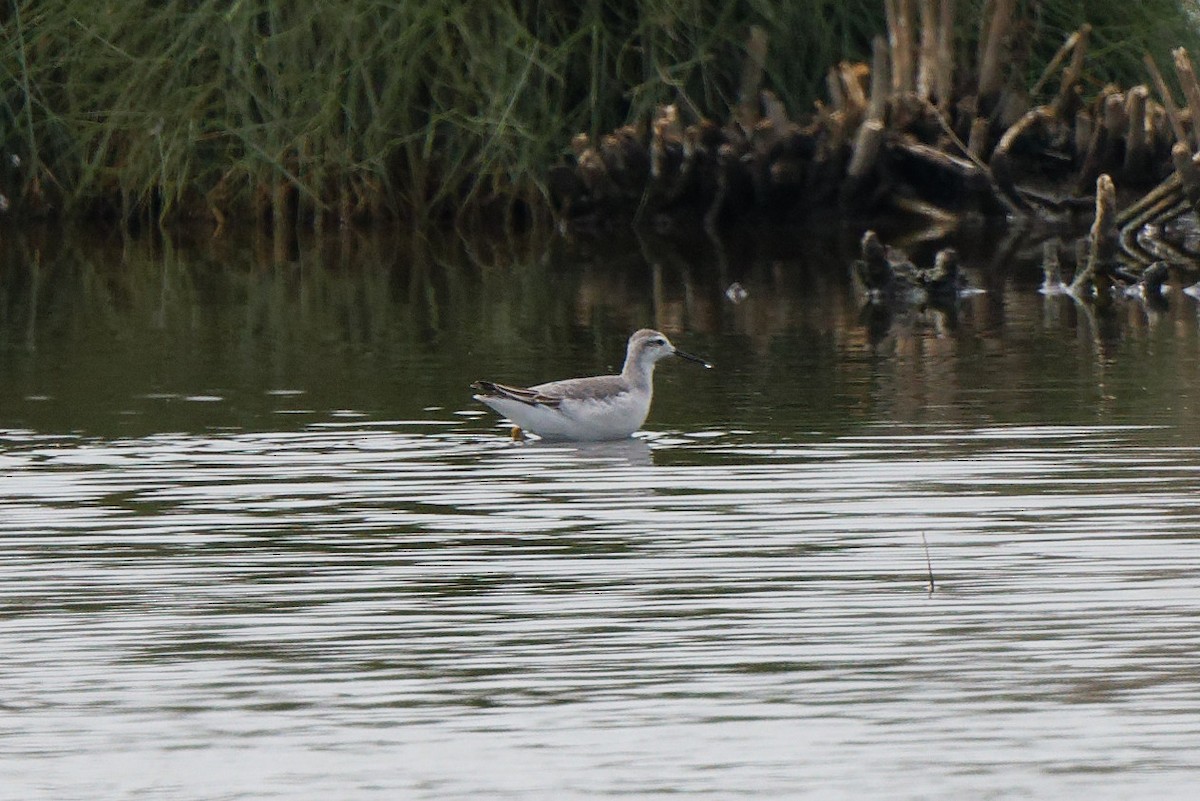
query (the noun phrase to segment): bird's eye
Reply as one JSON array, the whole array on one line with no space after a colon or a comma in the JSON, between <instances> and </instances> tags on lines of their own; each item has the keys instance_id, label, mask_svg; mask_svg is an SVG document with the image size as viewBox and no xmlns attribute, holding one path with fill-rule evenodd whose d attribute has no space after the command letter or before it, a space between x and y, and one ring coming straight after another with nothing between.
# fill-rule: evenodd
<instances>
[{"instance_id":1,"label":"bird's eye","mask_svg":"<svg viewBox=\"0 0 1200 801\"><path fill-rule=\"evenodd\" d=\"M667 342L661 338L654 338L650 343L656 346L664 346Z\"/></svg>"}]
</instances>

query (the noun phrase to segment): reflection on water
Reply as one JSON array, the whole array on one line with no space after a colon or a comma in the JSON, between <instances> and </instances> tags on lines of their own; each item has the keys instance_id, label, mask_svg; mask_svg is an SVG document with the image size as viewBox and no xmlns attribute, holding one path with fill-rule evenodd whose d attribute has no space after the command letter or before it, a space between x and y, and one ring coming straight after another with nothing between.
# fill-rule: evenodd
<instances>
[{"instance_id":1,"label":"reflection on water","mask_svg":"<svg viewBox=\"0 0 1200 801\"><path fill-rule=\"evenodd\" d=\"M844 276L859 231L726 242L414 241L354 234L275 266L250 243L7 238L0 282L0 692L4 702L0 798L563 798L605 795L730 797L1184 797L1200 768L1200 581L1192 568L1200 522L1197 303L1176 292L1162 311L1125 303L1103 314L1037 293L1037 271L990 240L956 242L986 294L967 299L955 315L899 309L882 332L867 322ZM661 368L649 431L626 443L513 443L495 417L469 400L468 382L484 375L531 381L616 366L629 330L652 323L717 362L717 371ZM925 537L937 589L927 592ZM747 292L736 304L724 292L734 280Z\"/></svg>"}]
</instances>

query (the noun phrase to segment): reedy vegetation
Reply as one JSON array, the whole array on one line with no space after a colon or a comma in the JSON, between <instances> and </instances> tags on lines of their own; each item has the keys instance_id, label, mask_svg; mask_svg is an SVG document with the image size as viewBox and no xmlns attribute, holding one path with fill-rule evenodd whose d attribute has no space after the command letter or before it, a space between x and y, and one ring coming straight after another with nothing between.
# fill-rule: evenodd
<instances>
[{"instance_id":1,"label":"reedy vegetation","mask_svg":"<svg viewBox=\"0 0 1200 801\"><path fill-rule=\"evenodd\" d=\"M819 96L826 68L842 58L861 58L884 19L879 0L500 0L211 0L171 1L12 0L1 10L0 69L0 189L20 212L166 220L199 215L318 226L327 221L438 213L543 197L542 175L578 130L598 133L646 116L657 103L678 102L685 114L723 118L733 100L748 25L763 25L772 42L765 80L798 116ZM1140 58L1147 49L1165 64L1167 47L1196 42L1184 4L1175 0L1028 2L1023 5L1034 56L1026 70L1033 75L1066 34L1086 18L1096 25L1090 76L1140 82ZM971 52L981 3L962 3L960 47Z\"/></svg>"}]
</instances>

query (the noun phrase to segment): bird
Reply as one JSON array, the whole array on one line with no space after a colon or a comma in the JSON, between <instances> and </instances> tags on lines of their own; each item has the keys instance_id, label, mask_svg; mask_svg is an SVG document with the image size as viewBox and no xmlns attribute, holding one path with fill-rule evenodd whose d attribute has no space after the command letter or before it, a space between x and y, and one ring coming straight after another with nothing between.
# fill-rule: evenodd
<instances>
[{"instance_id":1,"label":"bird","mask_svg":"<svg viewBox=\"0 0 1200 801\"><path fill-rule=\"evenodd\" d=\"M707 360L678 350L661 331L641 329L631 335L628 341L624 365L620 374L559 380L522 388L486 381L475 381L470 387L477 392L473 397L506 417L515 424L514 438L519 438L522 429L549 440L602 441L628 438L642 426L649 413L653 391L653 372L657 361L672 355L697 363L710 370L712 366Z\"/></svg>"}]
</instances>

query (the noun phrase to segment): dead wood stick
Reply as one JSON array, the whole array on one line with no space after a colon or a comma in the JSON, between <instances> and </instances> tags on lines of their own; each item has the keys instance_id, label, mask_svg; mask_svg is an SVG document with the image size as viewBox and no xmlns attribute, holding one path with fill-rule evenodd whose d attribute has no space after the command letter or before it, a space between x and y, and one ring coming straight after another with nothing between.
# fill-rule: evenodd
<instances>
[{"instance_id":1,"label":"dead wood stick","mask_svg":"<svg viewBox=\"0 0 1200 801\"><path fill-rule=\"evenodd\" d=\"M976 168L979 174L985 178L995 197L1007 209L1010 214L1016 214L1020 211L1028 209L1028 204L1016 193L1010 196L998 183L989 167L973 150L970 144L964 144L947 122L940 115L932 114L933 118L937 120L944 133ZM987 122L981 118L976 118L975 123ZM971 135L975 137L975 126L973 125Z\"/></svg>"},{"instance_id":2,"label":"dead wood stick","mask_svg":"<svg viewBox=\"0 0 1200 801\"><path fill-rule=\"evenodd\" d=\"M750 27L746 47L746 54L740 82L736 118L744 133L748 134L759 118L759 89L766 59L768 43L768 35L765 28L755 25Z\"/></svg>"},{"instance_id":3,"label":"dead wood stick","mask_svg":"<svg viewBox=\"0 0 1200 801\"><path fill-rule=\"evenodd\" d=\"M909 93L913 91L913 49L914 45L913 32L913 15L912 0L885 0L885 11L887 22L891 59L892 63L891 86L893 93Z\"/></svg>"},{"instance_id":4,"label":"dead wood stick","mask_svg":"<svg viewBox=\"0 0 1200 801\"><path fill-rule=\"evenodd\" d=\"M822 145L826 153L835 154L845 147L850 135L850 131L846 114L841 112L836 112L827 116L825 123L826 138Z\"/></svg>"},{"instance_id":5,"label":"dead wood stick","mask_svg":"<svg viewBox=\"0 0 1200 801\"><path fill-rule=\"evenodd\" d=\"M888 199L890 203L897 210L916 216L923 217L930 221L932 230L939 231L951 230L960 220L959 214L918 198L897 194ZM923 232L927 229L923 228Z\"/></svg>"},{"instance_id":6,"label":"dead wood stick","mask_svg":"<svg viewBox=\"0 0 1200 801\"><path fill-rule=\"evenodd\" d=\"M976 68L983 63L988 42L988 28L994 14L996 0L982 0L978 18L979 22L979 29L976 44L977 49L975 62ZM978 89L978 85L974 88Z\"/></svg>"},{"instance_id":7,"label":"dead wood stick","mask_svg":"<svg viewBox=\"0 0 1200 801\"><path fill-rule=\"evenodd\" d=\"M812 137L810 155L804 157L805 162L803 188L805 204L811 207L822 204L836 197L844 184L847 164L850 158L851 149L846 143L847 133L842 129L840 118L836 116L829 121L829 126Z\"/></svg>"},{"instance_id":8,"label":"dead wood stick","mask_svg":"<svg viewBox=\"0 0 1200 801\"><path fill-rule=\"evenodd\" d=\"M714 236L722 209L729 190L734 165L737 159L732 145L726 143L719 146L717 160L717 189L703 218L703 228L710 236Z\"/></svg>"},{"instance_id":9,"label":"dead wood stick","mask_svg":"<svg viewBox=\"0 0 1200 801\"><path fill-rule=\"evenodd\" d=\"M889 288L895 276L894 270L888 260L886 247L873 230L867 230L860 240L861 259L854 262L854 273L868 291L874 293L883 293Z\"/></svg>"},{"instance_id":10,"label":"dead wood stick","mask_svg":"<svg viewBox=\"0 0 1200 801\"><path fill-rule=\"evenodd\" d=\"M1038 78L1030 92L1030 97L1037 97L1040 91L1044 90L1046 84L1050 83L1050 78L1075 48L1075 44L1079 42L1079 31L1075 31L1074 34L1070 35L1054 55L1050 62L1042 72L1042 77Z\"/></svg>"},{"instance_id":11,"label":"dead wood stick","mask_svg":"<svg viewBox=\"0 0 1200 801\"><path fill-rule=\"evenodd\" d=\"M870 94L866 116L867 120L882 122L886 113L890 81L889 72L889 52L887 42L881 37L877 36L872 41L872 60Z\"/></svg>"},{"instance_id":12,"label":"dead wood stick","mask_svg":"<svg viewBox=\"0 0 1200 801\"><path fill-rule=\"evenodd\" d=\"M1155 260L1155 256L1143 247L1140 241L1141 228L1123 228L1119 230L1118 241L1121 253L1135 264L1143 267Z\"/></svg>"},{"instance_id":13,"label":"dead wood stick","mask_svg":"<svg viewBox=\"0 0 1200 801\"><path fill-rule=\"evenodd\" d=\"M937 72L937 46L940 33L938 26L938 0L919 0L919 17L921 31L916 86L917 95L923 101L927 101L935 91L935 76Z\"/></svg>"},{"instance_id":14,"label":"dead wood stick","mask_svg":"<svg viewBox=\"0 0 1200 801\"><path fill-rule=\"evenodd\" d=\"M990 133L990 122L986 117L978 116L973 119L969 133L968 144L968 152L975 158L982 158L987 147Z\"/></svg>"},{"instance_id":15,"label":"dead wood stick","mask_svg":"<svg viewBox=\"0 0 1200 801\"><path fill-rule=\"evenodd\" d=\"M1031 97L1037 95L1068 54L1072 57L1063 73L1058 92L1052 106L1061 117L1069 115L1073 101L1077 98L1076 89L1082 73L1091 31L1091 25L1086 23L1070 35L1056 54L1030 93Z\"/></svg>"},{"instance_id":16,"label":"dead wood stick","mask_svg":"<svg viewBox=\"0 0 1200 801\"><path fill-rule=\"evenodd\" d=\"M1191 113L1193 145L1193 150L1200 149L1200 84L1197 80L1190 57L1185 48L1180 47L1172 52L1176 71Z\"/></svg>"},{"instance_id":17,"label":"dead wood stick","mask_svg":"<svg viewBox=\"0 0 1200 801\"><path fill-rule=\"evenodd\" d=\"M1019 140L1053 119L1055 115L1054 110L1049 106L1040 106L1027 112L1002 135L989 160L989 168L996 183L1007 197L1014 199L1021 199L1012 177L1010 166L1010 154L1012 149Z\"/></svg>"},{"instance_id":18,"label":"dead wood stick","mask_svg":"<svg viewBox=\"0 0 1200 801\"><path fill-rule=\"evenodd\" d=\"M1057 240L1046 240L1042 245L1043 289L1048 293L1058 291L1064 286L1062 279L1062 269Z\"/></svg>"},{"instance_id":19,"label":"dead wood stick","mask_svg":"<svg viewBox=\"0 0 1200 801\"><path fill-rule=\"evenodd\" d=\"M1183 193L1194 212L1200 215L1200 165L1192 158L1186 145L1177 142L1172 148L1171 155L1172 161L1180 181Z\"/></svg>"},{"instance_id":20,"label":"dead wood stick","mask_svg":"<svg viewBox=\"0 0 1200 801\"><path fill-rule=\"evenodd\" d=\"M977 154L972 152L969 144L963 143L957 134L945 119L938 115L931 109L930 116L937 121L943 132L952 143L958 148L961 153L979 168L982 172L987 172L987 166Z\"/></svg>"},{"instance_id":21,"label":"dead wood stick","mask_svg":"<svg viewBox=\"0 0 1200 801\"><path fill-rule=\"evenodd\" d=\"M1118 245L1115 215L1116 209L1115 187L1109 175L1103 174L1097 179L1096 190L1096 214L1088 236L1086 258L1076 273L1070 287L1072 293L1078 293L1086 283L1091 282L1099 292L1107 282L1105 268L1112 260Z\"/></svg>"},{"instance_id":22,"label":"dead wood stick","mask_svg":"<svg viewBox=\"0 0 1200 801\"><path fill-rule=\"evenodd\" d=\"M1164 260L1157 260L1144 269L1138 282L1146 299L1161 298L1163 286L1170 276L1170 265Z\"/></svg>"},{"instance_id":23,"label":"dead wood stick","mask_svg":"<svg viewBox=\"0 0 1200 801\"><path fill-rule=\"evenodd\" d=\"M1137 246L1151 259L1164 259L1173 265L1185 265L1193 271L1200 270L1200 262L1195 255L1179 249L1170 243L1155 236L1149 235L1144 236L1139 235L1136 239Z\"/></svg>"},{"instance_id":24,"label":"dead wood stick","mask_svg":"<svg viewBox=\"0 0 1200 801\"><path fill-rule=\"evenodd\" d=\"M1178 169L1135 202L1118 214L1117 221L1119 226L1143 225L1184 197L1181 175ZM1175 158L1176 150L1189 151L1189 146L1185 143L1177 143L1172 149L1172 157ZM1200 153L1189 157L1192 162L1200 169Z\"/></svg>"},{"instance_id":25,"label":"dead wood stick","mask_svg":"<svg viewBox=\"0 0 1200 801\"><path fill-rule=\"evenodd\" d=\"M1153 202L1144 204L1140 201L1130 208L1136 213L1129 217L1119 216L1118 225L1124 230L1137 230L1152 222L1162 222L1175 218L1189 209L1189 205L1183 194L1177 175L1173 174L1174 184L1174 192L1160 197Z\"/></svg>"},{"instance_id":26,"label":"dead wood stick","mask_svg":"<svg viewBox=\"0 0 1200 801\"><path fill-rule=\"evenodd\" d=\"M1182 185L1179 173L1172 173L1157 186L1121 212L1118 216L1118 225L1127 225L1144 213L1145 209L1159 205L1165 200L1175 202L1182 194L1181 189Z\"/></svg>"},{"instance_id":27,"label":"dead wood stick","mask_svg":"<svg viewBox=\"0 0 1200 801\"><path fill-rule=\"evenodd\" d=\"M277 174L272 183L271 208L273 255L275 265L282 265L288 261L288 232L289 190L291 185Z\"/></svg>"},{"instance_id":28,"label":"dead wood stick","mask_svg":"<svg viewBox=\"0 0 1200 801\"><path fill-rule=\"evenodd\" d=\"M898 89L899 76L901 69L897 61L899 57L897 43L899 24L897 17L898 15L897 0L884 0L885 22L887 31L888 55L890 62L890 70L889 74L890 84L889 89L894 94Z\"/></svg>"},{"instance_id":29,"label":"dead wood stick","mask_svg":"<svg viewBox=\"0 0 1200 801\"><path fill-rule=\"evenodd\" d=\"M588 134L581 132L572 137L571 144L577 163L576 173L589 194L595 199L608 199L615 195L616 190L603 159L598 149L594 148Z\"/></svg>"},{"instance_id":30,"label":"dead wood stick","mask_svg":"<svg viewBox=\"0 0 1200 801\"><path fill-rule=\"evenodd\" d=\"M1080 159L1086 153L1094 131L1094 121L1090 113L1081 108L1075 115L1073 151L1076 159Z\"/></svg>"},{"instance_id":31,"label":"dead wood stick","mask_svg":"<svg viewBox=\"0 0 1200 801\"><path fill-rule=\"evenodd\" d=\"M1086 191L1086 187L1094 182L1109 159L1117 141L1125 126L1124 97L1114 89L1106 88L1107 95L1101 101L1102 116L1095 128L1085 156L1081 163L1077 183L1078 191Z\"/></svg>"},{"instance_id":32,"label":"dead wood stick","mask_svg":"<svg viewBox=\"0 0 1200 801\"><path fill-rule=\"evenodd\" d=\"M859 125L867 112L869 102L862 78L870 70L865 64L857 63L851 63L843 61L838 65L837 72L844 108L847 127L853 129Z\"/></svg>"},{"instance_id":33,"label":"dead wood stick","mask_svg":"<svg viewBox=\"0 0 1200 801\"><path fill-rule=\"evenodd\" d=\"M940 0L940 8L936 49L936 74L934 84L934 90L939 104L945 113L949 114L953 91L954 49L954 31L956 0Z\"/></svg>"},{"instance_id":34,"label":"dead wood stick","mask_svg":"<svg viewBox=\"0 0 1200 801\"><path fill-rule=\"evenodd\" d=\"M851 157L846 173L846 180L841 188L840 193L843 203L850 201L859 193L867 176L873 172L881 153L885 130L885 117L887 110L890 85L888 61L889 47L882 37L876 36L873 41L873 51L870 94L865 120L859 125L854 137Z\"/></svg>"},{"instance_id":35,"label":"dead wood stick","mask_svg":"<svg viewBox=\"0 0 1200 801\"><path fill-rule=\"evenodd\" d=\"M1003 66L1006 60L1003 56L1004 44L1012 21L1015 8L1015 0L995 0L992 15L987 28L986 39L980 64L980 74L978 92L981 100L989 106L993 104L1000 91L1003 81Z\"/></svg>"},{"instance_id":36,"label":"dead wood stick","mask_svg":"<svg viewBox=\"0 0 1200 801\"><path fill-rule=\"evenodd\" d=\"M1147 101L1150 91L1143 84L1132 88L1127 95L1125 113L1127 119L1126 146L1123 170L1126 177L1139 180L1149 161L1149 154L1147 144Z\"/></svg>"},{"instance_id":37,"label":"dead wood stick","mask_svg":"<svg viewBox=\"0 0 1200 801\"><path fill-rule=\"evenodd\" d=\"M1091 30L1091 25L1085 23L1081 28L1072 33L1063 43L1047 65L1039 78L1030 91L1030 96L1035 97L1039 94L1068 56L1081 51L1080 46L1081 42L1086 48L1086 42ZM1059 95L1060 99L1078 78L1078 73L1073 73L1071 68L1067 69L1060 84ZM1072 58L1072 67L1074 67L1076 59Z\"/></svg>"},{"instance_id":38,"label":"dead wood stick","mask_svg":"<svg viewBox=\"0 0 1200 801\"><path fill-rule=\"evenodd\" d=\"M769 90L763 90L760 94L760 101L765 121L769 122L774 128L778 136L786 135L790 122L786 113L786 108L777 95Z\"/></svg>"},{"instance_id":39,"label":"dead wood stick","mask_svg":"<svg viewBox=\"0 0 1200 801\"><path fill-rule=\"evenodd\" d=\"M1181 118L1180 112L1168 87L1154 59L1150 54L1146 54L1143 59L1172 128L1177 142L1188 142L1188 137Z\"/></svg>"},{"instance_id":40,"label":"dead wood stick","mask_svg":"<svg viewBox=\"0 0 1200 801\"><path fill-rule=\"evenodd\" d=\"M842 84L846 103L851 107L861 111L867 107L868 103L867 93L863 84L863 77L867 75L869 67L861 62L853 63L844 61L839 64L838 69Z\"/></svg>"},{"instance_id":41,"label":"dead wood stick","mask_svg":"<svg viewBox=\"0 0 1200 801\"><path fill-rule=\"evenodd\" d=\"M1113 134L1122 134L1127 124L1125 109L1125 95L1120 92L1115 92L1106 98L1103 109L1103 124Z\"/></svg>"},{"instance_id":42,"label":"dead wood stick","mask_svg":"<svg viewBox=\"0 0 1200 801\"><path fill-rule=\"evenodd\" d=\"M885 128L882 122L868 118L859 128L855 137L852 156L847 171L847 176L852 184L868 175L874 168L877 163L883 140Z\"/></svg>"},{"instance_id":43,"label":"dead wood stick","mask_svg":"<svg viewBox=\"0 0 1200 801\"><path fill-rule=\"evenodd\" d=\"M983 176L983 172L977 164L969 159L956 157L946 153L936 147L920 142L908 135L895 140L889 145L924 163L941 171L955 175L968 180L976 180Z\"/></svg>"},{"instance_id":44,"label":"dead wood stick","mask_svg":"<svg viewBox=\"0 0 1200 801\"><path fill-rule=\"evenodd\" d=\"M1079 38L1072 51L1072 58L1064 74L1054 106L1060 115L1067 112L1070 102L1075 95L1076 87L1079 85L1085 62L1092 26L1085 23L1077 32Z\"/></svg>"},{"instance_id":45,"label":"dead wood stick","mask_svg":"<svg viewBox=\"0 0 1200 801\"><path fill-rule=\"evenodd\" d=\"M668 205L679 200L693 184L693 178L699 167L699 163L710 154L707 138L711 138L716 125L703 119L700 123L689 125L680 136L680 148L681 154L678 166L673 175L669 176L670 182L661 187L661 201ZM643 197L643 207L648 198L648 194Z\"/></svg>"},{"instance_id":46,"label":"dead wood stick","mask_svg":"<svg viewBox=\"0 0 1200 801\"><path fill-rule=\"evenodd\" d=\"M1152 96L1147 99L1146 113L1147 145L1152 154L1159 153L1170 148L1175 141L1174 133L1170 126L1168 117L1163 105Z\"/></svg>"},{"instance_id":47,"label":"dead wood stick","mask_svg":"<svg viewBox=\"0 0 1200 801\"><path fill-rule=\"evenodd\" d=\"M994 160L998 154L1007 156L1017 141L1024 136L1032 132L1035 128L1048 122L1055 118L1055 113L1053 108L1049 106L1039 106L1027 112L1002 135L993 152L992 159Z\"/></svg>"},{"instance_id":48,"label":"dead wood stick","mask_svg":"<svg viewBox=\"0 0 1200 801\"><path fill-rule=\"evenodd\" d=\"M840 73L836 67L830 67L826 76L826 83L831 105L836 110L842 110L846 104L846 99L842 87L842 78Z\"/></svg>"},{"instance_id":49,"label":"dead wood stick","mask_svg":"<svg viewBox=\"0 0 1200 801\"><path fill-rule=\"evenodd\" d=\"M669 158L672 144L682 140L682 130L677 107L673 104L658 107L655 111L651 126L650 156L651 160L651 177L656 180L663 180L669 168Z\"/></svg>"},{"instance_id":50,"label":"dead wood stick","mask_svg":"<svg viewBox=\"0 0 1200 801\"><path fill-rule=\"evenodd\" d=\"M915 0L897 0L898 21L900 25L898 38L902 54L902 69L899 87L900 92L907 94L914 92L915 74L915 39L914 35L915 17L913 4Z\"/></svg>"}]
</instances>

